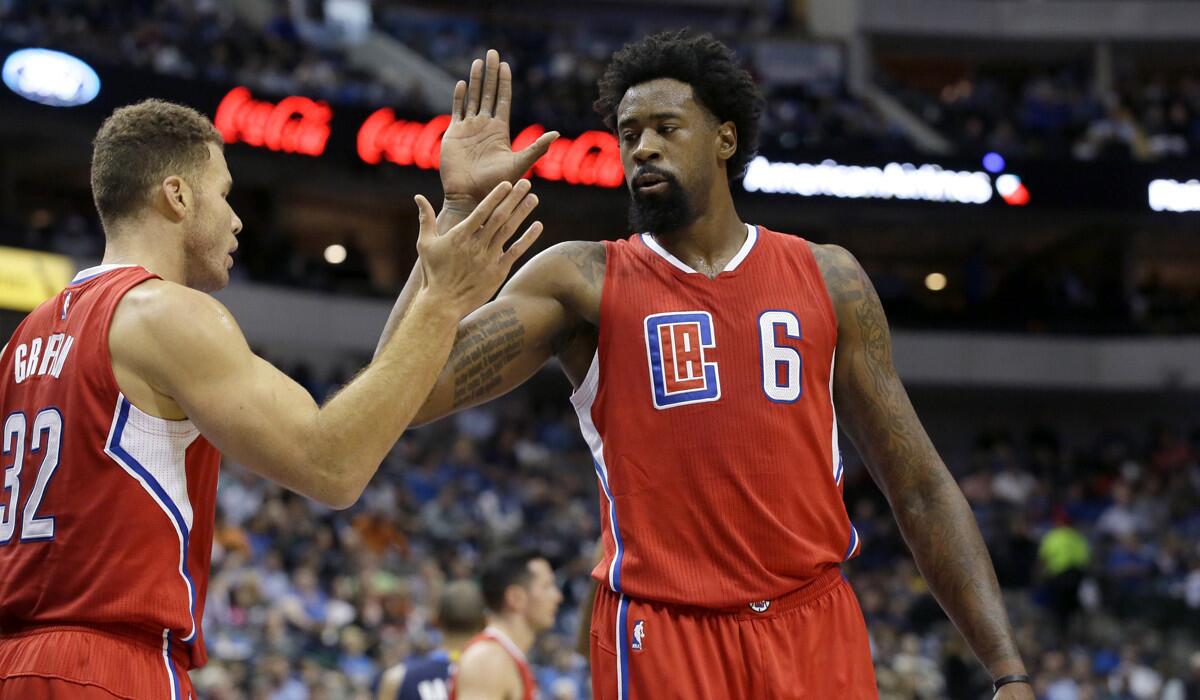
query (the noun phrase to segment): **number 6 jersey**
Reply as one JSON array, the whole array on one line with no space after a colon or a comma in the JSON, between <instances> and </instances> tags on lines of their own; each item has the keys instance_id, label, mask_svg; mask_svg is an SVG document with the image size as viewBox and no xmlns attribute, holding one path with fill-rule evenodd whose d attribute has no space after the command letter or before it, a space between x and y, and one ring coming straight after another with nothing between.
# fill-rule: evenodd
<instances>
[{"instance_id":1,"label":"number 6 jersey","mask_svg":"<svg viewBox=\"0 0 1200 700\"><path fill-rule=\"evenodd\" d=\"M598 348L590 370L572 398L597 472L605 556L593 574L616 592L644 600L722 610L744 611L798 589L857 552L859 543L842 500L842 474L831 382L837 336L837 317L807 241L748 225L746 243L714 280L691 269L647 234L608 244Z\"/></svg>"},{"instance_id":2,"label":"number 6 jersey","mask_svg":"<svg viewBox=\"0 0 1200 700\"><path fill-rule=\"evenodd\" d=\"M142 412L123 397L113 373L108 340L110 322L119 301L133 287L157 276L140 267L106 265L81 272L70 285L32 312L20 325L0 357L0 407L5 420L1 437L3 488L0 492L0 633L9 634L37 627L74 626L104 630L152 643L185 669L203 665L205 656L200 626L210 561L219 454L188 421L168 421Z\"/></svg>"}]
</instances>

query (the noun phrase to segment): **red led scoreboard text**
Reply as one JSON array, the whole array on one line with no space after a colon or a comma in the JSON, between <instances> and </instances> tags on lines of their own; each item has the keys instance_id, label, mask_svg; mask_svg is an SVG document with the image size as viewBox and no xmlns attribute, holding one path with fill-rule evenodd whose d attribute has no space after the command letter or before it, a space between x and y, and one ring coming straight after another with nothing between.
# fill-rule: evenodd
<instances>
[{"instance_id":1,"label":"red led scoreboard text","mask_svg":"<svg viewBox=\"0 0 1200 700\"><path fill-rule=\"evenodd\" d=\"M330 124L333 114L332 110L326 103L299 96L288 96L276 104L254 99L246 87L235 87L222 99L217 108L214 124L227 143L244 143L249 146L266 148L273 151L319 156L324 153L330 133Z\"/></svg>"},{"instance_id":2,"label":"red led scoreboard text","mask_svg":"<svg viewBox=\"0 0 1200 700\"><path fill-rule=\"evenodd\" d=\"M249 146L316 157L324 155L330 134L334 111L327 103L300 96L288 96L276 103L255 99L247 88L238 86L227 93L218 106L214 122L227 144L243 143ZM450 124L450 115L440 115L426 122L398 119L391 108L380 108L366 118L357 130L356 153L365 164L376 165L384 162L427 169L438 169L442 136ZM560 137L529 173L546 180L610 188L620 187L624 179L617 141L613 134L603 131L587 131L574 138ZM517 134L512 146L516 152L531 144L547 130L542 126L534 123Z\"/></svg>"}]
</instances>

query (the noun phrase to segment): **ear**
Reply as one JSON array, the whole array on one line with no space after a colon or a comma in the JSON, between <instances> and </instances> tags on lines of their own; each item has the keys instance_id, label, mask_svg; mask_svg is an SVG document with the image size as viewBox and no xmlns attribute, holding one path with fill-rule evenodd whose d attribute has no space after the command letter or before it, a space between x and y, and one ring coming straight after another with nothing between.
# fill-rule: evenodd
<instances>
[{"instance_id":1,"label":"ear","mask_svg":"<svg viewBox=\"0 0 1200 700\"><path fill-rule=\"evenodd\" d=\"M163 213L175 222L185 219L189 211L194 208L194 195L188 183L177 175L170 175L162 181L157 198L162 208Z\"/></svg>"},{"instance_id":2,"label":"ear","mask_svg":"<svg viewBox=\"0 0 1200 700\"><path fill-rule=\"evenodd\" d=\"M527 606L528 593L524 587L519 585L510 585L505 592L505 603L508 609L523 614Z\"/></svg>"},{"instance_id":3,"label":"ear","mask_svg":"<svg viewBox=\"0 0 1200 700\"><path fill-rule=\"evenodd\" d=\"M718 126L717 133L717 139L718 157L723 161L727 161L734 156L737 151L737 132L736 125L731 121L726 121Z\"/></svg>"}]
</instances>

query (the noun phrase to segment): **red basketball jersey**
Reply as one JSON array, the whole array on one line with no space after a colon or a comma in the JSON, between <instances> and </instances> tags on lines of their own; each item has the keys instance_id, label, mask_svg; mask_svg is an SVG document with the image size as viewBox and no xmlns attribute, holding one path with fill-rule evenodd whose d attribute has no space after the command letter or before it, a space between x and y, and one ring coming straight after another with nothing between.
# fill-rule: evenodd
<instances>
[{"instance_id":1,"label":"red basketball jersey","mask_svg":"<svg viewBox=\"0 0 1200 700\"><path fill-rule=\"evenodd\" d=\"M168 421L142 412L123 397L113 373L108 340L109 325L118 302L132 287L157 277L139 266L105 266L82 271L70 285L36 309L21 323L0 357L0 407L5 420L0 441L4 482L0 497L0 630L7 632L42 626L97 627L153 642L185 669L203 665L206 658L200 627L208 578L220 454L188 421Z\"/></svg>"},{"instance_id":2,"label":"red basketball jersey","mask_svg":"<svg viewBox=\"0 0 1200 700\"><path fill-rule=\"evenodd\" d=\"M460 660L470 647L479 643L488 642L496 643L505 651L515 664L523 685L523 690L522 700L537 700L538 690L534 675L524 653L504 632L495 627L489 626L482 632L471 639L464 648ZM457 695L455 679L456 667L451 673L449 700L456 700Z\"/></svg>"},{"instance_id":3,"label":"red basketball jersey","mask_svg":"<svg viewBox=\"0 0 1200 700\"><path fill-rule=\"evenodd\" d=\"M592 575L619 593L645 600L723 610L744 610L792 592L857 552L859 542L842 501L842 473L831 384L838 322L815 259L804 239L747 226L747 242L714 280L692 270L646 234L608 244L597 355L583 383L571 397L592 453L599 482L605 556Z\"/></svg>"}]
</instances>

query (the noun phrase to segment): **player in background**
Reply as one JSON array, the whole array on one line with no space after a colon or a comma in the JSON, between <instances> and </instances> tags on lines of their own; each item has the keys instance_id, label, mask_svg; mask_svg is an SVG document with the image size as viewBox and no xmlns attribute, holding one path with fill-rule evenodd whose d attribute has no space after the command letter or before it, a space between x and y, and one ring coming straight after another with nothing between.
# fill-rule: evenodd
<instances>
[{"instance_id":1,"label":"player in background","mask_svg":"<svg viewBox=\"0 0 1200 700\"><path fill-rule=\"evenodd\" d=\"M526 657L539 634L553 627L562 597L551 565L543 556L531 551L522 550L498 553L485 562L481 571L481 587L489 612L489 624L484 631L469 642L452 676L450 700L537 700L537 688L535 678Z\"/></svg>"},{"instance_id":2,"label":"player in background","mask_svg":"<svg viewBox=\"0 0 1200 700\"><path fill-rule=\"evenodd\" d=\"M606 558L592 575L602 582L592 620L592 679L595 698L877 698L866 629L853 592L840 574L840 563L861 547L841 500L841 458L836 443L839 427L850 436L889 503L929 588L994 679L997 700L1032 700L1033 693L1011 630L991 561L968 504L917 418L892 362L889 329L879 298L857 260L848 251L745 224L736 213L730 187L754 154L762 97L729 49L710 37L667 32L640 40L615 54L601 82L597 109L619 140L636 236L614 243L574 242L552 246L525 265L493 300L463 321L447 366L415 420L430 421L505 394L555 357L576 390L572 397L596 464ZM510 100L511 72L492 51L455 90L454 117L441 149L473 167L440 169L446 201L439 227L451 224L495 181L474 176L510 159L507 122L478 107L495 92ZM400 295L392 320L403 318L406 296ZM422 271L415 269L409 286L419 286Z\"/></svg>"},{"instance_id":3,"label":"player in background","mask_svg":"<svg viewBox=\"0 0 1200 700\"><path fill-rule=\"evenodd\" d=\"M377 694L378 700L447 700L449 696L449 680L453 668L458 662L467 643L483 629L486 623L484 599L479 586L471 581L456 581L448 584L441 594L434 623L442 635L442 643L439 649L418 660L399 664L385 671L381 678Z\"/></svg>"},{"instance_id":4,"label":"player in background","mask_svg":"<svg viewBox=\"0 0 1200 700\"><path fill-rule=\"evenodd\" d=\"M0 356L0 406L3 410L0 506L0 700L147 698L185 700L193 696L186 671L204 665L203 619L220 453L297 492L338 509L352 504L409 423L449 353L459 319L492 296L514 262L541 233L535 222L506 252L503 247L537 204L526 182L494 184L480 206L444 235L437 235L434 210L418 195L421 224L417 245L427 280L412 296L410 310L375 361L320 407L302 387L252 352L230 312L207 293L226 286L242 224L227 201L232 185L220 135L206 117L186 107L150 100L114 111L96 134L92 162L92 187L107 241L102 265L85 271L24 319ZM531 164L544 143L524 155Z\"/></svg>"}]
</instances>

